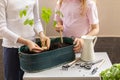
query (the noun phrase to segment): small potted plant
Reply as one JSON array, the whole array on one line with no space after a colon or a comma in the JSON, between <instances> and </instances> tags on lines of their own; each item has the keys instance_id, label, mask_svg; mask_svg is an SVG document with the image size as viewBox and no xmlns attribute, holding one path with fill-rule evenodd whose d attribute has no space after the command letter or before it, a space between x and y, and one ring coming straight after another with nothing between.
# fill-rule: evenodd
<instances>
[{"instance_id":1,"label":"small potted plant","mask_svg":"<svg viewBox=\"0 0 120 80\"><path fill-rule=\"evenodd\" d=\"M102 80L120 80L120 63L118 64L114 64L109 68L101 72L100 75Z\"/></svg>"}]
</instances>

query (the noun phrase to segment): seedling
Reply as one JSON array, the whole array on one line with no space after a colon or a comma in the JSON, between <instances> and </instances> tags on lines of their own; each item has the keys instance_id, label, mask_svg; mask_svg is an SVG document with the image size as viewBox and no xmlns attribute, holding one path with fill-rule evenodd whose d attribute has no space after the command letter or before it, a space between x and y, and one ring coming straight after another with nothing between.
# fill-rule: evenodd
<instances>
[{"instance_id":1,"label":"seedling","mask_svg":"<svg viewBox=\"0 0 120 80\"><path fill-rule=\"evenodd\" d=\"M52 10L49 8L43 7L42 10L41 17L44 22L44 32L46 36L46 29L47 25L50 21L50 18L52 14ZM45 43L42 43L42 47L45 47Z\"/></svg>"},{"instance_id":2,"label":"seedling","mask_svg":"<svg viewBox=\"0 0 120 80\"><path fill-rule=\"evenodd\" d=\"M28 7L27 5L26 7L23 11L22 9L19 14L20 18L22 18L26 16ZM33 26L34 22L34 20L32 19L28 19L28 18L24 21L24 25L28 25Z\"/></svg>"},{"instance_id":3,"label":"seedling","mask_svg":"<svg viewBox=\"0 0 120 80\"><path fill-rule=\"evenodd\" d=\"M46 27L49 22L50 22L50 18L52 14L52 10L49 8L43 7L42 10L41 17L44 22L44 32L46 35Z\"/></svg>"},{"instance_id":4,"label":"seedling","mask_svg":"<svg viewBox=\"0 0 120 80\"><path fill-rule=\"evenodd\" d=\"M60 16L60 17L64 17L61 11L58 10L54 13L56 14ZM62 31L60 31L61 43L63 43L63 38ZM53 27L54 25L54 28L57 24L57 21L54 21Z\"/></svg>"}]
</instances>

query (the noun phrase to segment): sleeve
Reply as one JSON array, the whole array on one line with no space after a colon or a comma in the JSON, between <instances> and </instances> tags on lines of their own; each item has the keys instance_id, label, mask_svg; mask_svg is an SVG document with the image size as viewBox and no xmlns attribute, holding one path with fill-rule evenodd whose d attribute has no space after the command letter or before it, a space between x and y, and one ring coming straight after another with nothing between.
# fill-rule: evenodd
<instances>
[{"instance_id":1,"label":"sleeve","mask_svg":"<svg viewBox=\"0 0 120 80\"><path fill-rule=\"evenodd\" d=\"M42 23L41 22L39 14L39 5L37 4L39 4L38 0L34 0L36 1L36 3L34 7L33 14L34 12L34 19L35 27L34 28L35 32L39 35L39 32L43 31Z\"/></svg>"},{"instance_id":2,"label":"sleeve","mask_svg":"<svg viewBox=\"0 0 120 80\"><path fill-rule=\"evenodd\" d=\"M91 2L88 6L87 14L88 18L90 24L98 24L99 22L98 14L97 7L95 2Z\"/></svg>"},{"instance_id":3,"label":"sleeve","mask_svg":"<svg viewBox=\"0 0 120 80\"><path fill-rule=\"evenodd\" d=\"M19 36L11 31L7 28L6 17L6 11L7 1L5 0L0 0L0 36L4 37L4 38L8 39L13 42L16 43Z\"/></svg>"},{"instance_id":4,"label":"sleeve","mask_svg":"<svg viewBox=\"0 0 120 80\"><path fill-rule=\"evenodd\" d=\"M59 3L60 5L60 0L58 0L55 8L54 21L61 22L62 22L62 20L58 14L55 13L58 11L60 11L60 7Z\"/></svg>"}]
</instances>

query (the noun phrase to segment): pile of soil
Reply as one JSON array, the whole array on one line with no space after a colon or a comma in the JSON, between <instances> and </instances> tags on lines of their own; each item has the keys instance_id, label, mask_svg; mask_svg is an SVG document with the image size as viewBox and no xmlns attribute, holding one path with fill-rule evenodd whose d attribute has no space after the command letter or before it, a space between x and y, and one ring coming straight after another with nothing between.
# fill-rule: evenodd
<instances>
[{"instance_id":1,"label":"pile of soil","mask_svg":"<svg viewBox=\"0 0 120 80\"><path fill-rule=\"evenodd\" d=\"M49 50L42 51L44 52L54 50L60 48L66 47L72 45L73 40L70 38L64 38L63 37L64 41L63 43L60 42L60 38L56 38L54 39L55 38L51 39L51 42ZM26 46L24 46L20 48L20 52L21 51L26 54L34 54L36 53L28 50L30 49ZM36 43L41 47L41 43L40 39L36 39Z\"/></svg>"},{"instance_id":2,"label":"pile of soil","mask_svg":"<svg viewBox=\"0 0 120 80\"><path fill-rule=\"evenodd\" d=\"M70 45L70 44L58 42L54 43L53 42L50 46L50 49L47 51L52 50L59 48L65 47Z\"/></svg>"},{"instance_id":3,"label":"pile of soil","mask_svg":"<svg viewBox=\"0 0 120 80\"><path fill-rule=\"evenodd\" d=\"M55 42L56 43L51 43L49 50L42 51L44 52L53 50L64 47L69 46L71 45L67 43ZM22 52L26 54L37 54L35 52L29 51L29 48L27 47L23 47Z\"/></svg>"}]
</instances>

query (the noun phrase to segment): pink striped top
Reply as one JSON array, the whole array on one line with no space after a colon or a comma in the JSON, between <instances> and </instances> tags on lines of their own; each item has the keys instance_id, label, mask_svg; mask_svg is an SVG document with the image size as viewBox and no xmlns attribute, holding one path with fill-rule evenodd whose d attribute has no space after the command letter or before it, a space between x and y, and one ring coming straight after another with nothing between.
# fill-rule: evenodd
<instances>
[{"instance_id":1,"label":"pink striped top","mask_svg":"<svg viewBox=\"0 0 120 80\"><path fill-rule=\"evenodd\" d=\"M87 0L87 7L85 15L83 16L80 15L81 11L81 5L80 0L63 0L63 2L61 8L59 9L59 5L57 4L56 10L59 10L62 12L63 16L64 17L61 17L56 14L55 15L55 20L60 21L64 22L63 23L64 28L63 35L63 36L68 37L74 36L75 37L81 37L83 35L87 34L90 30L90 25L93 24L98 24L99 22L97 9L96 4L93 0Z\"/></svg>"}]
</instances>

